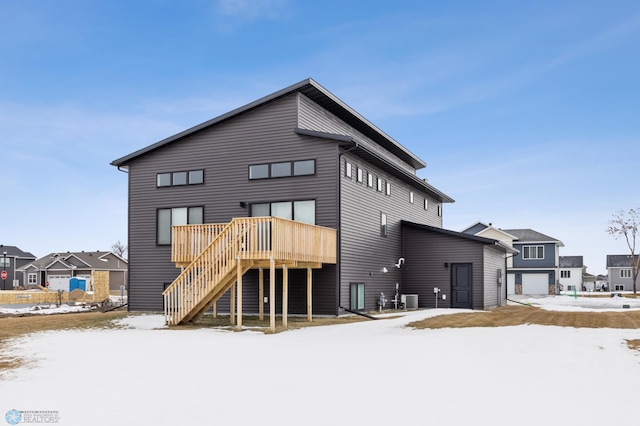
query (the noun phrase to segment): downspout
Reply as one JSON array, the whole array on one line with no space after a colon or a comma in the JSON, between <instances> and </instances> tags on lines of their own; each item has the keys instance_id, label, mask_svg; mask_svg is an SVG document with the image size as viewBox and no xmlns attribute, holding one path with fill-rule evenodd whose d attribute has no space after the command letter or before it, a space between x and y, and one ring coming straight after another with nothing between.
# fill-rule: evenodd
<instances>
[{"instance_id":1,"label":"downspout","mask_svg":"<svg viewBox=\"0 0 640 426\"><path fill-rule=\"evenodd\" d=\"M336 316L338 316L340 308L342 308L341 297L341 202L342 198L341 189L342 186L341 181L342 177L341 170L341 159L343 155L357 148L359 143L352 138L351 141L354 145L343 152L340 152L338 156L338 163L337 172L338 170L337 189L338 198L337 207L337 242L336 240L337 252L336 291L337 304L336 305ZM341 149L339 145L337 149Z\"/></svg>"},{"instance_id":2,"label":"downspout","mask_svg":"<svg viewBox=\"0 0 640 426\"><path fill-rule=\"evenodd\" d=\"M127 301L126 305L128 311L130 310L128 302L130 301L130 260L129 262L130 252L127 259L127 269L125 273L126 281L127 297ZM130 196L131 192L130 183L130 178L128 178L128 195L127 218L127 233L128 231L127 240L128 244L130 240L130 234L129 236L130 230ZM128 169L123 169L118 165L117 170L124 173L129 174Z\"/></svg>"}]
</instances>

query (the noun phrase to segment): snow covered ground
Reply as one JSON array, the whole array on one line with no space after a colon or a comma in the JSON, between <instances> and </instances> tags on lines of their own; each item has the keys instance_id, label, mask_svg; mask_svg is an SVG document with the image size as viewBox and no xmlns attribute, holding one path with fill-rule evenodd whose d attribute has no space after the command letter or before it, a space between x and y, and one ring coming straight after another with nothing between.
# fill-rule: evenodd
<instances>
[{"instance_id":1,"label":"snow covered ground","mask_svg":"<svg viewBox=\"0 0 640 426\"><path fill-rule=\"evenodd\" d=\"M9 346L12 354L33 362L0 378L0 414L15 421L19 409L26 416L54 416L60 425L191 425L215 424L324 425L330 424L373 425L407 424L412 425L638 425L637 390L640 379L640 355L626 347L625 339L640 339L640 330L588 329L536 326L487 328L416 330L405 327L408 322L436 315L451 314L459 311L442 309L409 312L399 318L297 330L271 335L253 331L236 332L210 329L168 330L159 315L132 316L120 321L122 329L44 332L17 339ZM572 307L569 297L534 299L546 308Z\"/></svg>"}]
</instances>

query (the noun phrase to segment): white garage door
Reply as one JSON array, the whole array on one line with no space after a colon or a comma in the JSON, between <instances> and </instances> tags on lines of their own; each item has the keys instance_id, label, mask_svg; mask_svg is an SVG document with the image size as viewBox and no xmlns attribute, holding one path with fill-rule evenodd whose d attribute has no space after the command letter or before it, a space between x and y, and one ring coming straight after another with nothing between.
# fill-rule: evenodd
<instances>
[{"instance_id":1,"label":"white garage door","mask_svg":"<svg viewBox=\"0 0 640 426\"><path fill-rule=\"evenodd\" d=\"M548 274L543 273L541 274L522 274L522 280L523 294L532 295L548 295Z\"/></svg>"},{"instance_id":2,"label":"white garage door","mask_svg":"<svg viewBox=\"0 0 640 426\"><path fill-rule=\"evenodd\" d=\"M49 290L53 290L55 291L60 290L69 291L69 282L71 277L68 275L50 275L47 277L49 284Z\"/></svg>"}]
</instances>

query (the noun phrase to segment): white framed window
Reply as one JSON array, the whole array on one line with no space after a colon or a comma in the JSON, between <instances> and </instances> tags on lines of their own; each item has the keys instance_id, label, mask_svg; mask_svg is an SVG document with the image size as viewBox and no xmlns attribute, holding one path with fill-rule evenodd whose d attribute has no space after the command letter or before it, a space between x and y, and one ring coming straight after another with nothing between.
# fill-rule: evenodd
<instances>
[{"instance_id":1,"label":"white framed window","mask_svg":"<svg viewBox=\"0 0 640 426\"><path fill-rule=\"evenodd\" d=\"M7 268L11 266L11 259L8 257L1 256L0 259L0 267L4 267Z\"/></svg>"},{"instance_id":2,"label":"white framed window","mask_svg":"<svg viewBox=\"0 0 640 426\"><path fill-rule=\"evenodd\" d=\"M571 277L570 272L572 271L568 270L561 270L560 273L560 277L563 278L569 278Z\"/></svg>"},{"instance_id":3,"label":"white framed window","mask_svg":"<svg viewBox=\"0 0 640 426\"><path fill-rule=\"evenodd\" d=\"M631 278L631 269L621 269L620 272L620 278Z\"/></svg>"},{"instance_id":4,"label":"white framed window","mask_svg":"<svg viewBox=\"0 0 640 426\"><path fill-rule=\"evenodd\" d=\"M382 183L383 183L381 178L377 178L377 190L378 192L382 192Z\"/></svg>"},{"instance_id":5,"label":"white framed window","mask_svg":"<svg viewBox=\"0 0 640 426\"><path fill-rule=\"evenodd\" d=\"M386 195L391 195L391 184L388 182L386 182Z\"/></svg>"},{"instance_id":6,"label":"white framed window","mask_svg":"<svg viewBox=\"0 0 640 426\"><path fill-rule=\"evenodd\" d=\"M367 183L368 187L373 187L373 175L370 173L368 173L367 176Z\"/></svg>"},{"instance_id":7,"label":"white framed window","mask_svg":"<svg viewBox=\"0 0 640 426\"><path fill-rule=\"evenodd\" d=\"M536 246L523 246L523 252L522 250L523 255L523 259L533 260L534 259L544 259L544 246L540 245Z\"/></svg>"},{"instance_id":8,"label":"white framed window","mask_svg":"<svg viewBox=\"0 0 640 426\"><path fill-rule=\"evenodd\" d=\"M410 203L413 204L414 204L414 193L411 191L409 194Z\"/></svg>"},{"instance_id":9,"label":"white framed window","mask_svg":"<svg viewBox=\"0 0 640 426\"><path fill-rule=\"evenodd\" d=\"M620 284L616 284L614 289L616 291L624 291L624 285Z\"/></svg>"},{"instance_id":10,"label":"white framed window","mask_svg":"<svg viewBox=\"0 0 640 426\"><path fill-rule=\"evenodd\" d=\"M439 204L437 209L438 213L438 216L441 217L442 215L442 205Z\"/></svg>"},{"instance_id":11,"label":"white framed window","mask_svg":"<svg viewBox=\"0 0 640 426\"><path fill-rule=\"evenodd\" d=\"M346 161L345 164L345 176L349 178L353 177L352 176L352 166L350 162Z\"/></svg>"},{"instance_id":12,"label":"white framed window","mask_svg":"<svg viewBox=\"0 0 640 426\"><path fill-rule=\"evenodd\" d=\"M27 282L29 285L33 285L37 284L37 274L35 273L28 273L27 278Z\"/></svg>"},{"instance_id":13,"label":"white framed window","mask_svg":"<svg viewBox=\"0 0 640 426\"><path fill-rule=\"evenodd\" d=\"M576 290L576 286L574 285L569 285L567 287L569 292L570 291L574 291Z\"/></svg>"},{"instance_id":14,"label":"white framed window","mask_svg":"<svg viewBox=\"0 0 640 426\"><path fill-rule=\"evenodd\" d=\"M424 202L424 210L428 210L428 204L429 204L427 199L425 197Z\"/></svg>"},{"instance_id":15,"label":"white framed window","mask_svg":"<svg viewBox=\"0 0 640 426\"><path fill-rule=\"evenodd\" d=\"M357 169L357 182L362 183L363 181L363 169L359 167Z\"/></svg>"}]
</instances>

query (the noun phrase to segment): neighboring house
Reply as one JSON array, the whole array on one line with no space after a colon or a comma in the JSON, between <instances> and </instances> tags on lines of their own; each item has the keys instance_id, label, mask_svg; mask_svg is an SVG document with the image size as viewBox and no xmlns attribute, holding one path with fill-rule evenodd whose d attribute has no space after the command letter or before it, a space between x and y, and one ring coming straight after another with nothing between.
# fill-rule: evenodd
<instances>
[{"instance_id":1,"label":"neighboring house","mask_svg":"<svg viewBox=\"0 0 640 426\"><path fill-rule=\"evenodd\" d=\"M513 247L513 241L517 240L517 238L501 229L494 227L492 223L477 222L461 231L466 234L476 235L476 236L498 240L510 247ZM507 267L511 268L513 264L513 254L507 257Z\"/></svg>"},{"instance_id":2,"label":"neighboring house","mask_svg":"<svg viewBox=\"0 0 640 426\"><path fill-rule=\"evenodd\" d=\"M598 291L598 286L597 288L596 281L597 279L595 275L586 272L586 266L582 275L583 285L583 290L592 292L594 291Z\"/></svg>"},{"instance_id":3,"label":"neighboring house","mask_svg":"<svg viewBox=\"0 0 640 426\"><path fill-rule=\"evenodd\" d=\"M91 290L91 275L93 271L109 271L109 286L111 291L120 290L120 286L127 284L128 266L128 261L110 251L103 251L87 252L51 253L35 260L18 269L26 283L34 287L48 285L49 290L58 290L69 291L76 287L85 290Z\"/></svg>"},{"instance_id":4,"label":"neighboring house","mask_svg":"<svg viewBox=\"0 0 640 426\"><path fill-rule=\"evenodd\" d=\"M609 282L608 275L604 275L600 274L596 276L595 287L596 285L596 291L608 291L609 289Z\"/></svg>"},{"instance_id":5,"label":"neighboring house","mask_svg":"<svg viewBox=\"0 0 640 426\"><path fill-rule=\"evenodd\" d=\"M559 291L583 291L584 284L583 277L584 269L583 256L559 256ZM590 280L592 288L594 280ZM591 287L589 291L594 291Z\"/></svg>"},{"instance_id":6,"label":"neighboring house","mask_svg":"<svg viewBox=\"0 0 640 426\"><path fill-rule=\"evenodd\" d=\"M606 264L609 281L609 291L633 291L632 266L632 259L631 255L607 255ZM640 290L640 274L636 283L636 290ZM637 262L638 258L638 254L633 258Z\"/></svg>"},{"instance_id":7,"label":"neighboring house","mask_svg":"<svg viewBox=\"0 0 640 426\"><path fill-rule=\"evenodd\" d=\"M8 277L4 280L0 280L0 290L12 290L19 287L24 287L26 282L23 278L22 274L17 273L18 269L24 265L36 259L34 255L28 252L25 252L15 246L0 245L0 270L6 271Z\"/></svg>"},{"instance_id":8,"label":"neighboring house","mask_svg":"<svg viewBox=\"0 0 640 426\"><path fill-rule=\"evenodd\" d=\"M173 322L186 322L211 306L220 311L239 309L262 313L265 306L278 312L337 315L349 310L377 310L382 292L390 302L397 288L400 293L432 294L434 286L442 288L442 307L451 306L452 276L432 280L434 270L423 268L424 255L417 251L443 238L458 241L459 237L432 231L442 227L443 205L454 200L416 175L416 171L424 167L426 163L310 78L111 162L129 175L129 309L136 311L160 311L167 307ZM464 306L482 309L502 303L498 295L487 301L485 284L493 290L499 262L489 262L491 271L485 271L484 257L505 256L508 249L492 240L461 240L472 246L491 246L486 256L457 254L458 246L441 249L446 262L472 264L474 269L468 285L472 293ZM419 307L434 307L436 299L425 296L417 299ZM437 264L437 277L442 277L443 262ZM424 275L411 273L422 267ZM415 242L416 233L424 235ZM489 275L488 285L482 280Z\"/></svg>"},{"instance_id":9,"label":"neighboring house","mask_svg":"<svg viewBox=\"0 0 640 426\"><path fill-rule=\"evenodd\" d=\"M530 229L504 229L496 228L490 223L477 222L461 232L478 236L486 236L497 239L516 250L517 254L509 255L507 259L507 295L531 295L556 294L559 274L558 270L559 260L559 248L564 245L561 241Z\"/></svg>"},{"instance_id":10,"label":"neighboring house","mask_svg":"<svg viewBox=\"0 0 640 426\"><path fill-rule=\"evenodd\" d=\"M513 258L513 267L508 270L508 294L538 295L557 294L558 290L558 280L559 248L565 246L561 241L531 229L505 229L504 231L514 236L518 239L512 244L519 253Z\"/></svg>"}]
</instances>

